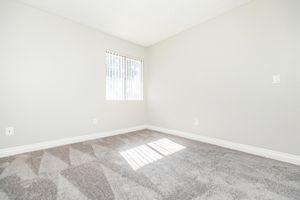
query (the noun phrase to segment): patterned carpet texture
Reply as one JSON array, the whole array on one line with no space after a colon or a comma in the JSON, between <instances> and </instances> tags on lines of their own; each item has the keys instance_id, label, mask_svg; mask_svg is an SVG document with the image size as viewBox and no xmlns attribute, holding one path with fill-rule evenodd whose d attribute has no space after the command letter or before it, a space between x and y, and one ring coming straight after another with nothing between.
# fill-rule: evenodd
<instances>
[{"instance_id":1,"label":"patterned carpet texture","mask_svg":"<svg viewBox=\"0 0 300 200\"><path fill-rule=\"evenodd\" d=\"M15 200L100 200L154 200L158 199L175 200L287 200L300 200L300 167L293 165L203 143L148 130L144 130L126 134L78 143L4 158L0 158L0 200L10 199Z\"/></svg>"}]
</instances>

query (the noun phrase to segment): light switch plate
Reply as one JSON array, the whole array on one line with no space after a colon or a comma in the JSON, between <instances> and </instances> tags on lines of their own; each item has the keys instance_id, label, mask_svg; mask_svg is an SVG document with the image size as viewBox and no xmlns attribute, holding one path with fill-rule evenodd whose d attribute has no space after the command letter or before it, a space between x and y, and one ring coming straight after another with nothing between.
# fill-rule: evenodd
<instances>
[{"instance_id":1,"label":"light switch plate","mask_svg":"<svg viewBox=\"0 0 300 200\"><path fill-rule=\"evenodd\" d=\"M279 84L281 80L280 77L280 75L278 74L274 75L273 74L273 79L272 83L275 84Z\"/></svg>"}]
</instances>

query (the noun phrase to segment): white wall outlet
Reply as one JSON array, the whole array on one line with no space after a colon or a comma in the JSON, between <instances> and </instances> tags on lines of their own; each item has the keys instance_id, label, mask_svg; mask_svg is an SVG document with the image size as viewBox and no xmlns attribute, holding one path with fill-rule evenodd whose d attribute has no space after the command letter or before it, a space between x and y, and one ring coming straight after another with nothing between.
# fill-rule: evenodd
<instances>
[{"instance_id":1,"label":"white wall outlet","mask_svg":"<svg viewBox=\"0 0 300 200\"><path fill-rule=\"evenodd\" d=\"M273 75L272 83L275 84L279 84L281 80L280 79L280 75L278 74L274 74L276 75Z\"/></svg>"},{"instance_id":2,"label":"white wall outlet","mask_svg":"<svg viewBox=\"0 0 300 200\"><path fill-rule=\"evenodd\" d=\"M194 120L194 125L197 126L199 125L199 120L200 119L196 118Z\"/></svg>"},{"instance_id":3,"label":"white wall outlet","mask_svg":"<svg viewBox=\"0 0 300 200\"><path fill-rule=\"evenodd\" d=\"M5 136L10 136L14 135L14 127L8 127L4 130L6 130L5 134L7 135Z\"/></svg>"},{"instance_id":4,"label":"white wall outlet","mask_svg":"<svg viewBox=\"0 0 300 200\"><path fill-rule=\"evenodd\" d=\"M97 118L93 118L92 121L93 124L96 125L98 124L98 119Z\"/></svg>"}]
</instances>

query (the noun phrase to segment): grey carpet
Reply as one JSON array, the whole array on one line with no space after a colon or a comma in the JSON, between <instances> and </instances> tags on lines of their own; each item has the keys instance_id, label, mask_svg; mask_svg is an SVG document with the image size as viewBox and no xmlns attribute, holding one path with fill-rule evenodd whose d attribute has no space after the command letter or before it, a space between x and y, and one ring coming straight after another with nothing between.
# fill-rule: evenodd
<instances>
[{"instance_id":1,"label":"grey carpet","mask_svg":"<svg viewBox=\"0 0 300 200\"><path fill-rule=\"evenodd\" d=\"M153 200L158 199L175 200L231 200L235 199L248 200L252 199L267 200L300 200L300 167L293 165L240 152L182 138L147 130L126 134L43 150L0 159L0 199L45 200L75 200L95 199L104 200L129 200Z\"/></svg>"}]
</instances>

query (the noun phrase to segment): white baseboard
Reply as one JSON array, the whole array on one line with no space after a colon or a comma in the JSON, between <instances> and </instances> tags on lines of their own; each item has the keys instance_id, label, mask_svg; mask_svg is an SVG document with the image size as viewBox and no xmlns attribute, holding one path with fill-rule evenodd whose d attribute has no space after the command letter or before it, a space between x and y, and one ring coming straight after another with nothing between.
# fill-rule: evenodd
<instances>
[{"instance_id":1,"label":"white baseboard","mask_svg":"<svg viewBox=\"0 0 300 200\"><path fill-rule=\"evenodd\" d=\"M160 132L178 136L202 142L217 145L223 147L240 151L256 155L273 159L294 164L300 166L300 156L286 153L280 152L258 147L237 143L210 137L202 136L198 134L164 128L159 127L151 125L143 125L139 126L122 129L91 134L74 137L39 143L20 146L12 147L10 148L0 149L0 158L23 153L45 149L84 141L101 138L112 136L145 129L149 129Z\"/></svg>"},{"instance_id":2,"label":"white baseboard","mask_svg":"<svg viewBox=\"0 0 300 200\"><path fill-rule=\"evenodd\" d=\"M40 150L43 149L51 148L59 146L64 145L80 142L81 142L94 139L102 138L110 136L122 134L140 130L145 129L148 127L146 125L142 125L140 126L132 127L128 128L111 131L109 131L97 133L85 135L62 139L44 142L26 145L13 147L10 148L0 149L0 158L23 153Z\"/></svg>"},{"instance_id":3,"label":"white baseboard","mask_svg":"<svg viewBox=\"0 0 300 200\"><path fill-rule=\"evenodd\" d=\"M300 156L295 155L276 151L271 150L263 148L247 145L228 141L199 135L194 133L190 133L181 131L168 129L150 125L148 125L147 128L156 131L169 134L178 136L207 143L217 145L223 147L240 151L272 159L290 163L300 166Z\"/></svg>"}]
</instances>

